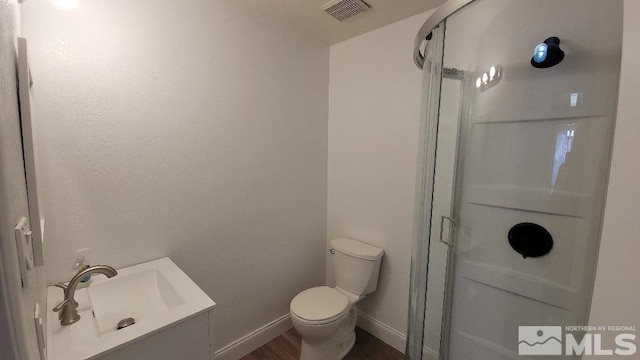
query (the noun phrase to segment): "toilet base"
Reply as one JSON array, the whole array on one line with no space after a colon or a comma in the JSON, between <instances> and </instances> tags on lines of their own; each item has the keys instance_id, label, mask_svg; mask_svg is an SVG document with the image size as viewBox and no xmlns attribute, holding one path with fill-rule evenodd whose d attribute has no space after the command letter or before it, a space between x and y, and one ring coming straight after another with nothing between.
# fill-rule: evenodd
<instances>
[{"instance_id":1,"label":"toilet base","mask_svg":"<svg viewBox=\"0 0 640 360\"><path fill-rule=\"evenodd\" d=\"M339 345L339 353L337 359L341 360L351 351L355 344L356 338L355 331L350 334L349 335L349 339L346 341L341 345Z\"/></svg>"},{"instance_id":2,"label":"toilet base","mask_svg":"<svg viewBox=\"0 0 640 360\"><path fill-rule=\"evenodd\" d=\"M336 344L335 342L317 343L312 343L302 340L300 360L341 360L351 351L355 344L356 339L355 330L353 333L348 335L348 339L340 344Z\"/></svg>"},{"instance_id":3,"label":"toilet base","mask_svg":"<svg viewBox=\"0 0 640 360\"><path fill-rule=\"evenodd\" d=\"M343 324L335 337L327 341L309 341L302 338L301 353L299 360L342 360L351 350L354 346L356 341L355 328L357 320L357 308L354 306L349 312Z\"/></svg>"}]
</instances>

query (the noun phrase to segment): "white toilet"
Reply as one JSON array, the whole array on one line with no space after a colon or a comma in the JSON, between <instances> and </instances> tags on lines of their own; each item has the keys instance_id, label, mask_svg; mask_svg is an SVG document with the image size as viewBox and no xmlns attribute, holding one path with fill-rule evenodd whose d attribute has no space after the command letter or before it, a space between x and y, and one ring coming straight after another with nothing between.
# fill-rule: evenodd
<instances>
[{"instance_id":1,"label":"white toilet","mask_svg":"<svg viewBox=\"0 0 640 360\"><path fill-rule=\"evenodd\" d=\"M384 253L382 249L361 242L346 238L339 238L331 241L331 252L333 256L333 266L337 285L334 289L327 286L314 287L303 291L294 297L290 305L290 312L293 325L302 338L302 343L300 360L341 360L351 350L355 342L355 329L357 318L357 312L356 303L366 295L376 290L379 274L381 259Z\"/></svg>"}]
</instances>

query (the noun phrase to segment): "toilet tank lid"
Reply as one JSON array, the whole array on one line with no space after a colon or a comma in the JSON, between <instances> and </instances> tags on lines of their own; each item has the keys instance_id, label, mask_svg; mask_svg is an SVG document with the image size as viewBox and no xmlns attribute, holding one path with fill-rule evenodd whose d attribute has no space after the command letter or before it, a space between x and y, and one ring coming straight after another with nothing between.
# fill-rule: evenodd
<instances>
[{"instance_id":1,"label":"toilet tank lid","mask_svg":"<svg viewBox=\"0 0 640 360\"><path fill-rule=\"evenodd\" d=\"M347 238L339 238L337 239L331 240L331 246L336 250L344 254L367 260L378 260L383 256L384 252L383 250L377 247L358 241Z\"/></svg>"}]
</instances>

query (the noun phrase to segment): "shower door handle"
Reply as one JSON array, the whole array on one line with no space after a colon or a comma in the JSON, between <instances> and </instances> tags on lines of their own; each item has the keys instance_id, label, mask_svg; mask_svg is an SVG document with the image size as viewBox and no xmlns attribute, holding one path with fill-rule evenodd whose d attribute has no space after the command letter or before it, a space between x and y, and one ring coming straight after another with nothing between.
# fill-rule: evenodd
<instances>
[{"instance_id":1,"label":"shower door handle","mask_svg":"<svg viewBox=\"0 0 640 360\"><path fill-rule=\"evenodd\" d=\"M440 227L440 234L439 241L443 243L452 248L454 247L454 242L455 238L454 236L456 221L448 216L441 216ZM445 223L447 228L446 235L445 234Z\"/></svg>"}]
</instances>

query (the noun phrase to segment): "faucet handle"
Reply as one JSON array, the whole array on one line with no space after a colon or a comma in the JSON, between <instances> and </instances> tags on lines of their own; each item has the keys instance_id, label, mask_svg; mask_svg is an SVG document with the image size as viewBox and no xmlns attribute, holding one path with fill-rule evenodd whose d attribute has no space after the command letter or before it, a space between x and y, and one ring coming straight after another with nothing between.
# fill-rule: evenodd
<instances>
[{"instance_id":1,"label":"faucet handle","mask_svg":"<svg viewBox=\"0 0 640 360\"><path fill-rule=\"evenodd\" d=\"M61 322L65 316L68 316L64 314L74 310L76 309L78 305L79 304L72 299L65 299L51 310L55 311L53 312L58 312L58 318ZM75 323L78 319L79 321L79 316L76 311L75 316L78 318L74 321Z\"/></svg>"},{"instance_id":2,"label":"faucet handle","mask_svg":"<svg viewBox=\"0 0 640 360\"><path fill-rule=\"evenodd\" d=\"M66 291L67 287L68 287L65 283L59 282L57 283L55 283L54 286L58 287Z\"/></svg>"},{"instance_id":3,"label":"faucet handle","mask_svg":"<svg viewBox=\"0 0 640 360\"><path fill-rule=\"evenodd\" d=\"M62 310L66 305L69 305L73 303L74 301L70 299L66 299L64 300L52 309L54 312L58 312Z\"/></svg>"}]
</instances>

